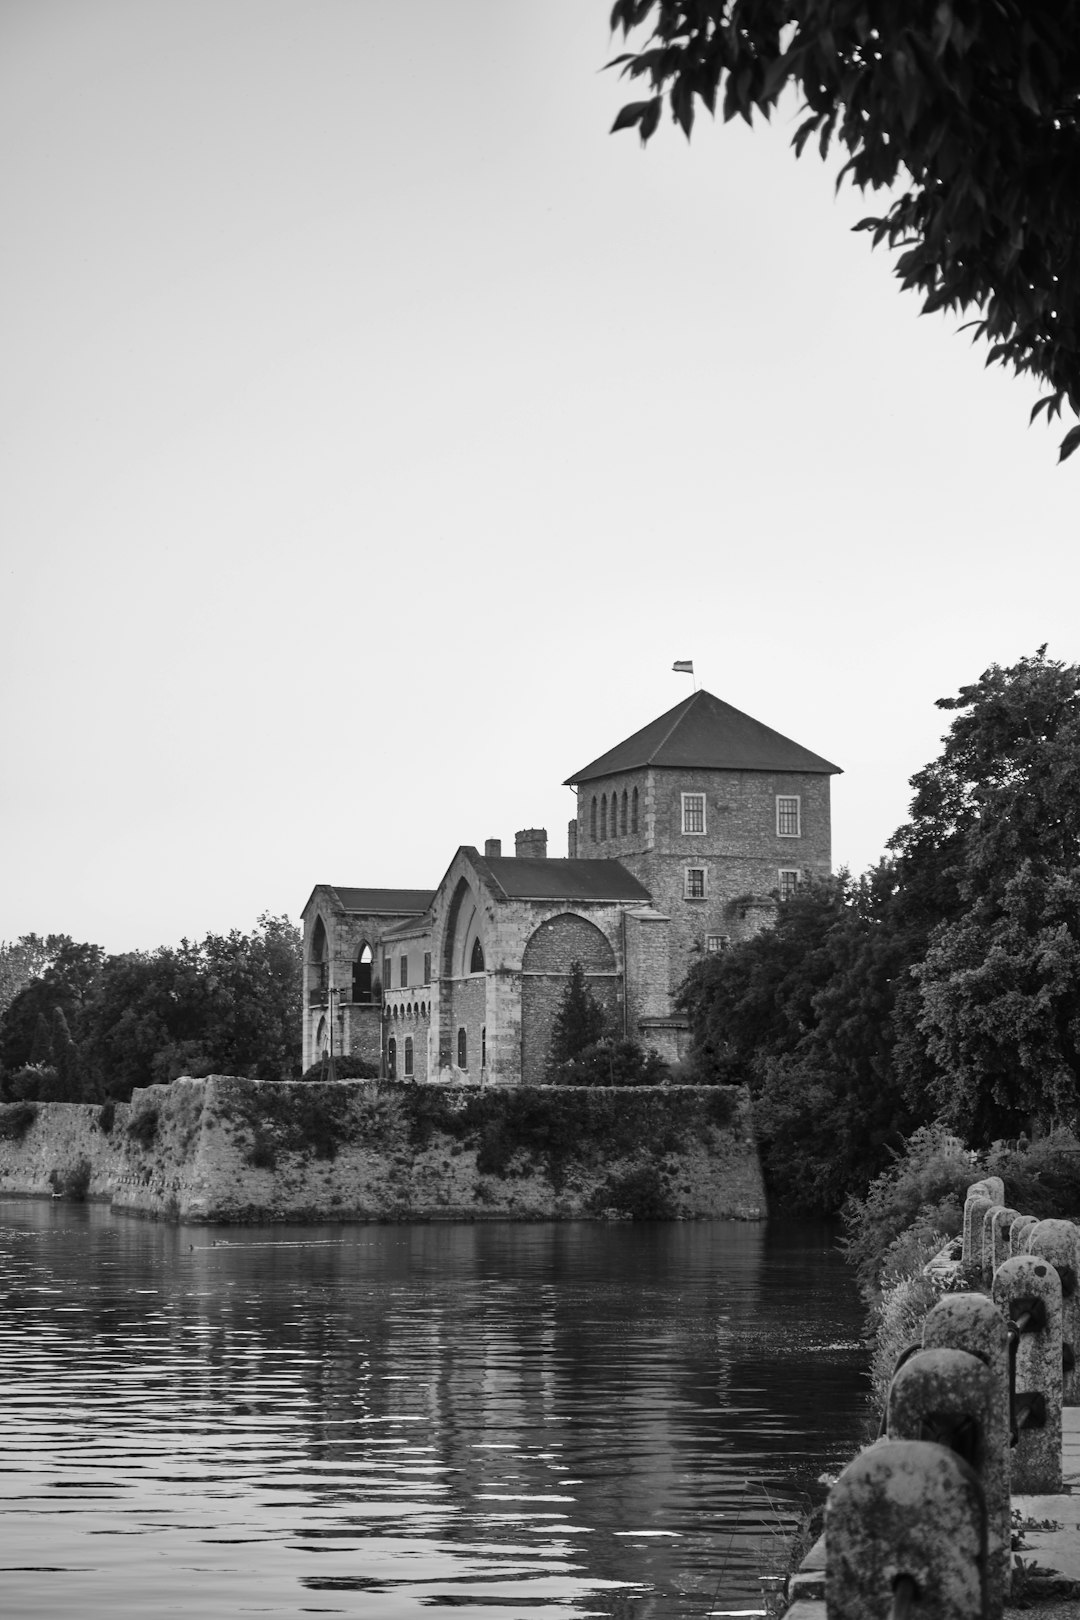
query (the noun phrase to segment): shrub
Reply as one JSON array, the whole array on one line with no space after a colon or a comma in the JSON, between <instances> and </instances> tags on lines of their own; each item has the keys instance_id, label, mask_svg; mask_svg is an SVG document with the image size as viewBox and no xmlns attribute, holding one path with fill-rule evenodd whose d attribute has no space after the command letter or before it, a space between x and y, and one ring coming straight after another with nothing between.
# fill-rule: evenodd
<instances>
[{"instance_id":1,"label":"shrub","mask_svg":"<svg viewBox=\"0 0 1080 1620\"><path fill-rule=\"evenodd\" d=\"M636 1221L647 1220L670 1220L676 1216L674 1201L657 1165L648 1163L611 1176L591 1194L587 1204L590 1213L601 1214L608 1210Z\"/></svg>"},{"instance_id":2,"label":"shrub","mask_svg":"<svg viewBox=\"0 0 1080 1620\"><path fill-rule=\"evenodd\" d=\"M985 1173L974 1154L965 1148L961 1140L939 1123L918 1128L907 1141L904 1152L869 1185L865 1199L848 1198L842 1214L848 1234L844 1245L847 1261L854 1266L861 1292L869 1305L875 1304L881 1281L881 1267L890 1245L912 1226L943 1233L941 1244L960 1230L966 1188Z\"/></svg>"},{"instance_id":3,"label":"shrub","mask_svg":"<svg viewBox=\"0 0 1080 1620\"><path fill-rule=\"evenodd\" d=\"M363 1079L377 1079L379 1075L379 1065L355 1055L334 1056L336 1078L340 1080ZM303 1081L323 1081L326 1077L324 1064L320 1061L311 1065L302 1075Z\"/></svg>"},{"instance_id":4,"label":"shrub","mask_svg":"<svg viewBox=\"0 0 1080 1620\"><path fill-rule=\"evenodd\" d=\"M127 1126L128 1135L145 1149L150 1147L156 1137L159 1123L159 1109L152 1105L145 1108L131 1118Z\"/></svg>"},{"instance_id":5,"label":"shrub","mask_svg":"<svg viewBox=\"0 0 1080 1620\"><path fill-rule=\"evenodd\" d=\"M104 1134L108 1135L111 1131L115 1122L116 1104L113 1099L108 1099L99 1109L96 1121L97 1128Z\"/></svg>"},{"instance_id":6,"label":"shrub","mask_svg":"<svg viewBox=\"0 0 1080 1620\"><path fill-rule=\"evenodd\" d=\"M876 1321L870 1375L874 1402L879 1408L883 1408L890 1383L901 1355L911 1344L921 1342L922 1326L925 1316L940 1296L940 1290L920 1269L894 1279L882 1292L875 1314ZM929 1261L936 1249L926 1252L925 1259Z\"/></svg>"},{"instance_id":7,"label":"shrub","mask_svg":"<svg viewBox=\"0 0 1080 1620\"><path fill-rule=\"evenodd\" d=\"M13 1099L30 1100L42 1102L64 1100L64 1088L56 1069L49 1065L28 1064L16 1071L10 1078L7 1085L8 1092Z\"/></svg>"},{"instance_id":8,"label":"shrub","mask_svg":"<svg viewBox=\"0 0 1080 1620\"><path fill-rule=\"evenodd\" d=\"M669 1077L668 1067L655 1050L645 1051L637 1042L600 1040L587 1046L574 1058L552 1066L550 1077L553 1084L603 1087L641 1085L653 1086L665 1083Z\"/></svg>"},{"instance_id":9,"label":"shrub","mask_svg":"<svg viewBox=\"0 0 1080 1620\"><path fill-rule=\"evenodd\" d=\"M0 1139L19 1141L24 1137L37 1117L39 1107L33 1102L25 1099L0 1107Z\"/></svg>"},{"instance_id":10,"label":"shrub","mask_svg":"<svg viewBox=\"0 0 1080 1620\"><path fill-rule=\"evenodd\" d=\"M275 1170L277 1161L277 1151L273 1138L264 1131L256 1129L253 1142L246 1155L247 1163L252 1167L258 1169Z\"/></svg>"},{"instance_id":11,"label":"shrub","mask_svg":"<svg viewBox=\"0 0 1080 1620\"><path fill-rule=\"evenodd\" d=\"M72 1202L84 1202L88 1194L92 1171L90 1161L84 1156L79 1158L63 1172L56 1177L54 1186L61 1196Z\"/></svg>"},{"instance_id":12,"label":"shrub","mask_svg":"<svg viewBox=\"0 0 1080 1620\"><path fill-rule=\"evenodd\" d=\"M1068 1218L1080 1215L1080 1142L1071 1131L1059 1131L1034 1141L1023 1151L997 1143L987 1156L986 1173L1001 1176L1005 1187L1005 1201L1008 1206L1040 1218Z\"/></svg>"}]
</instances>

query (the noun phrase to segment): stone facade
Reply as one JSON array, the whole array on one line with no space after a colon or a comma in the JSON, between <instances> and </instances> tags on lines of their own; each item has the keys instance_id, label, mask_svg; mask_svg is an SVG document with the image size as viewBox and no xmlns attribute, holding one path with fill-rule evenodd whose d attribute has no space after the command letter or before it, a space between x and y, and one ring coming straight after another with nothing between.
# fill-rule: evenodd
<instances>
[{"instance_id":1,"label":"stone facade","mask_svg":"<svg viewBox=\"0 0 1080 1620\"><path fill-rule=\"evenodd\" d=\"M799 882L831 871L830 777L838 767L701 691L569 779L578 801L565 859L547 859L547 832L533 827L517 834L515 857L502 857L500 840L460 848L434 891L316 888L305 908L304 1066L333 1044L335 1053L362 1056L397 1078L464 1083L540 1083L545 1075L552 1028L574 962L580 962L614 1036L634 1037L676 1059L685 1047L685 1022L673 1013L673 998L696 956L746 938L773 919L776 906Z\"/></svg>"}]
</instances>

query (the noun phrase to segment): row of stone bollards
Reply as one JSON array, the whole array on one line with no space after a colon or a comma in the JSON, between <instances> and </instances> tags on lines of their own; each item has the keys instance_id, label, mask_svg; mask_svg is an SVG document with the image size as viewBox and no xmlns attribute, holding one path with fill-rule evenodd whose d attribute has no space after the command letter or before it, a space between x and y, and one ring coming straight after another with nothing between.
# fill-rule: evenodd
<instances>
[{"instance_id":1,"label":"row of stone bollards","mask_svg":"<svg viewBox=\"0 0 1080 1620\"><path fill-rule=\"evenodd\" d=\"M969 1188L964 1215L962 1287L987 1290L945 1293L925 1318L921 1345L902 1356L887 1397L885 1438L853 1460L831 1490L825 1516L825 1604L828 1620L897 1620L909 1614L924 1620L1000 1620L1011 1580L1011 1494L1054 1494L1062 1490L1062 1404L1080 1405L1075 1352L1080 1336L1080 1229L1068 1221L1038 1221L1005 1207L1003 1183L991 1177Z\"/></svg>"}]
</instances>

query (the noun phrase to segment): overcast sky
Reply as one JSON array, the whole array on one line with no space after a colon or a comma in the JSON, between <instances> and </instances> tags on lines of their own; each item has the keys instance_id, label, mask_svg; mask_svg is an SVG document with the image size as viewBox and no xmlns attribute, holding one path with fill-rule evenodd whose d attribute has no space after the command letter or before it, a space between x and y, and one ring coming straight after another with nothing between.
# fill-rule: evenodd
<instances>
[{"instance_id":1,"label":"overcast sky","mask_svg":"<svg viewBox=\"0 0 1080 1620\"><path fill-rule=\"evenodd\" d=\"M1075 599L1079 460L1056 468L1058 429L1026 428L1035 389L983 366L984 352L897 290L887 255L848 227L872 208L811 155L795 161L787 112L767 127L700 123L690 146L669 123L643 152L634 133L606 133L627 89L601 67L612 53L603 0L0 0L0 580L0 938L58 930L123 951L253 924L260 911L298 915L314 884L435 886L458 845L545 824L560 855L573 802L564 778L690 693L672 661L693 658L701 685L844 767L834 786L834 860L862 871L907 813L909 775L934 755L948 720L933 700L1048 641L1052 657L1080 659Z\"/></svg>"}]
</instances>

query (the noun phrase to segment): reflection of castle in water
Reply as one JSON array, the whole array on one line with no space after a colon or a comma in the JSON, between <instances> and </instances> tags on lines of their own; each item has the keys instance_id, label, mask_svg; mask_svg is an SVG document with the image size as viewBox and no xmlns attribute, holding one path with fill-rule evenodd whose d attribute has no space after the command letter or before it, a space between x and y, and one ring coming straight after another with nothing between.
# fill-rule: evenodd
<instances>
[{"instance_id":1,"label":"reflection of castle in water","mask_svg":"<svg viewBox=\"0 0 1080 1620\"><path fill-rule=\"evenodd\" d=\"M668 1594L679 1587L708 1596L725 1561L733 1587L749 1590L759 1561L763 1518L743 1489L747 1475L788 1479L790 1450L813 1444L816 1367L780 1361L781 1382L800 1387L804 1435L771 1416L781 1392L765 1334L789 1333L799 1302L768 1297L768 1232L757 1224L643 1227L448 1225L235 1233L215 1247L209 1235L119 1222L92 1210L108 1272L80 1261L56 1279L61 1292L97 1310L62 1321L77 1357L80 1333L90 1331L100 1365L130 1360L134 1326L144 1360L183 1391L183 1422L213 1434L227 1428L256 1447L258 1490L294 1505L295 1535L326 1555L308 1566L312 1583L370 1585L372 1538L427 1537L467 1560L452 1590L474 1590L516 1568L584 1581L639 1582ZM849 1446L856 1429L833 1417L835 1448ZM633 1605L634 1617L672 1612L644 1597ZM398 1564L393 1581L414 1579ZM605 1603L589 1588L594 1611Z\"/></svg>"}]
</instances>

